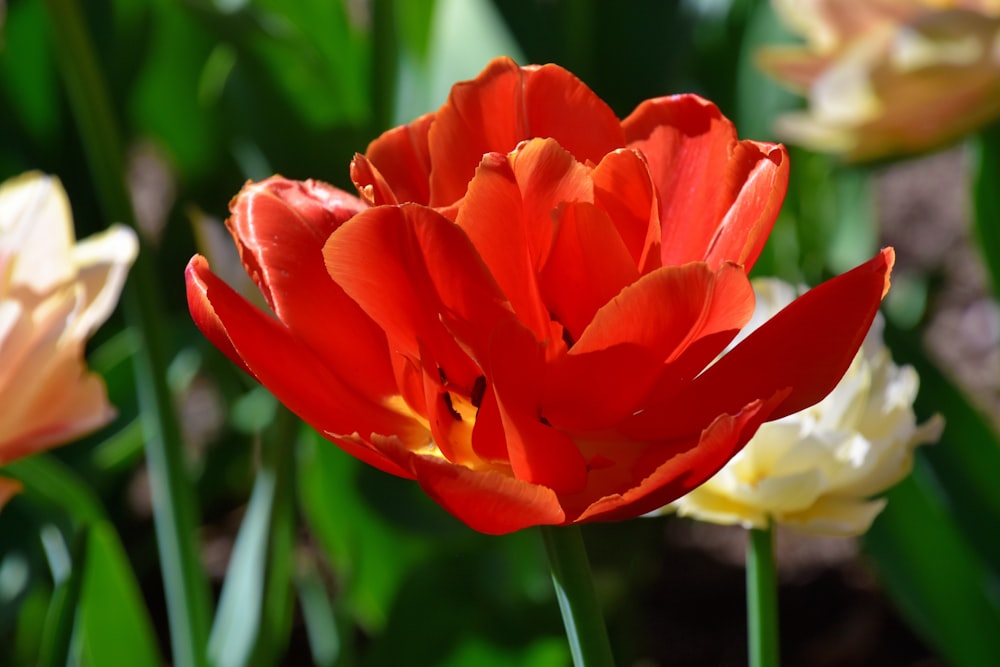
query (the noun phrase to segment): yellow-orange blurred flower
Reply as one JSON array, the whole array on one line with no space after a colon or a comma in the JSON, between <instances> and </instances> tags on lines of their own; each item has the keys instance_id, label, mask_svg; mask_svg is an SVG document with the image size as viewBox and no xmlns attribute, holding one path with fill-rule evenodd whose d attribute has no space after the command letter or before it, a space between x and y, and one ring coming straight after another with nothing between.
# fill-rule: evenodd
<instances>
[{"instance_id":1,"label":"yellow-orange blurred flower","mask_svg":"<svg viewBox=\"0 0 1000 667\"><path fill-rule=\"evenodd\" d=\"M769 47L758 53L760 66L775 77L808 97L808 109L779 117L776 129L781 138L816 150L839 153L852 160L866 160L933 149L957 139L1000 116L1000 3L995 0L772 0L781 19L806 40L806 45Z\"/></svg>"},{"instance_id":2,"label":"yellow-orange blurred flower","mask_svg":"<svg viewBox=\"0 0 1000 667\"><path fill-rule=\"evenodd\" d=\"M882 339L881 320L877 320L840 384L822 401L812 407L779 420L763 424L745 448L712 479L669 506L679 514L714 523L742 525L747 528L763 528L771 521L806 532L829 535L857 535L865 532L885 504L885 499L871 499L902 479L912 467L914 447L938 438L942 422L937 418L918 426L912 406L918 390L918 377L912 366L896 367ZM757 308L747 331L771 317L798 295L796 289L780 280L754 280Z\"/></svg>"},{"instance_id":3,"label":"yellow-orange blurred flower","mask_svg":"<svg viewBox=\"0 0 1000 667\"><path fill-rule=\"evenodd\" d=\"M37 173L27 173L0 184L0 387L0 465L71 440L106 424L114 415L102 378L88 370L84 358L85 341L113 311L128 271L139 248L133 231L120 225L76 243L68 200L59 180ZM0 480L0 506L15 488L9 480Z\"/></svg>"}]
</instances>

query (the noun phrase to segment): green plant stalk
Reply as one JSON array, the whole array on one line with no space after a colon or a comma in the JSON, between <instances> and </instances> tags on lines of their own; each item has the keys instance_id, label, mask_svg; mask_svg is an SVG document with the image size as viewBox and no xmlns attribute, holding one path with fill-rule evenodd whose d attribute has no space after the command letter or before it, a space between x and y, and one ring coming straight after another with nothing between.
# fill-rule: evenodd
<instances>
[{"instance_id":1,"label":"green plant stalk","mask_svg":"<svg viewBox=\"0 0 1000 667\"><path fill-rule=\"evenodd\" d=\"M69 662L73 633L79 607L86 562L87 543L89 526L84 523L76 527L71 546L72 567L68 576L65 580L57 582L48 611L43 632L38 663L39 667L65 667Z\"/></svg>"},{"instance_id":2,"label":"green plant stalk","mask_svg":"<svg viewBox=\"0 0 1000 667\"><path fill-rule=\"evenodd\" d=\"M1000 194L997 190L998 179L1000 179L1000 123L995 123L982 130L973 142L973 161L972 168L973 178L972 191L974 228L980 251L987 269L994 296L1000 298Z\"/></svg>"},{"instance_id":3,"label":"green plant stalk","mask_svg":"<svg viewBox=\"0 0 1000 667\"><path fill-rule=\"evenodd\" d=\"M770 526L765 529L750 529L746 561L746 576L749 666L754 667L779 667L779 633L778 628L776 570L773 543L773 530Z\"/></svg>"},{"instance_id":4,"label":"green plant stalk","mask_svg":"<svg viewBox=\"0 0 1000 667\"><path fill-rule=\"evenodd\" d=\"M141 342L134 360L150 480L158 545L168 610L174 664L180 667L199 667L205 664L209 617L209 591L196 546L196 506L193 492L185 473L179 424L166 381L167 354L166 323L148 253L144 248L139 254L123 293L126 318ZM82 141L100 206L108 219L134 225L134 214L124 181L123 153L106 84L98 65L77 0L46 0L56 57Z\"/></svg>"},{"instance_id":5,"label":"green plant stalk","mask_svg":"<svg viewBox=\"0 0 1000 667\"><path fill-rule=\"evenodd\" d=\"M613 667L614 663L606 629L595 591L589 563L580 528L574 525L562 527L544 526L540 527L548 556L554 586L575 667Z\"/></svg>"}]
</instances>

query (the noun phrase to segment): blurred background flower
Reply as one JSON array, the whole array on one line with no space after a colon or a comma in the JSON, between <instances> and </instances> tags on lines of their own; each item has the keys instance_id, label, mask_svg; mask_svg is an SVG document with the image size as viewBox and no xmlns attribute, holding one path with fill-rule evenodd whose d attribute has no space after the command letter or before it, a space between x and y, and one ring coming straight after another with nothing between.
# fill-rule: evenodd
<instances>
[{"instance_id":1,"label":"blurred background flower","mask_svg":"<svg viewBox=\"0 0 1000 667\"><path fill-rule=\"evenodd\" d=\"M776 131L783 140L821 151L843 154L850 160L865 160L920 152L946 145L1000 116L1000 4L987 0L961 0L945 3L928 0L774 0L774 8L787 25L807 41L804 46L769 46L758 51L758 62L768 73L807 96L807 110L784 114L776 120Z\"/></svg>"},{"instance_id":2,"label":"blurred background flower","mask_svg":"<svg viewBox=\"0 0 1000 667\"><path fill-rule=\"evenodd\" d=\"M667 509L703 521L724 524L738 524L746 528L767 528L772 522L810 533L829 535L860 535L866 531L886 501L873 498L903 478L913 466L913 447L938 439L943 424L938 416L919 426L912 408L920 382L912 366L896 367L882 339L882 319L873 326L843 379L825 399L810 408L761 426L745 448L708 482L671 504ZM758 299L750 330L792 301L799 292L793 285L774 279L756 279L753 286Z\"/></svg>"},{"instance_id":3,"label":"blurred background flower","mask_svg":"<svg viewBox=\"0 0 1000 667\"><path fill-rule=\"evenodd\" d=\"M58 179L38 173L27 173L0 184L0 356L3 360L0 376L0 465L78 438L108 423L116 414L108 401L103 378L87 369L84 354L87 339L112 313L138 248L134 232L120 225L76 243L68 199Z\"/></svg>"}]
</instances>

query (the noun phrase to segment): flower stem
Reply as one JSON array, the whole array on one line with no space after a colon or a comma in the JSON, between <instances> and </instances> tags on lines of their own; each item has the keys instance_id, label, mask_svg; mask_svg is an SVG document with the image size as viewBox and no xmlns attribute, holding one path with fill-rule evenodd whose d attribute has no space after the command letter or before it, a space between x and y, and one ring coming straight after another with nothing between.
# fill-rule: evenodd
<instances>
[{"instance_id":1,"label":"flower stem","mask_svg":"<svg viewBox=\"0 0 1000 667\"><path fill-rule=\"evenodd\" d=\"M183 667L199 667L205 664L209 614L209 591L196 546L196 505L193 490L185 476L180 428L166 381L169 327L160 301L157 280L150 263L149 247L142 247L122 294L126 317L140 343L134 362L153 501L155 526L166 595L174 664ZM105 80L98 65L78 0L46 0L57 60L73 114L81 136L96 193L106 218L135 225L132 204L124 182L122 145Z\"/></svg>"},{"instance_id":2,"label":"flower stem","mask_svg":"<svg viewBox=\"0 0 1000 667\"><path fill-rule=\"evenodd\" d=\"M542 525L541 530L549 560L555 590L562 615L575 667L613 667L614 663L606 629L594 588L590 567L579 526L554 527Z\"/></svg>"},{"instance_id":3,"label":"flower stem","mask_svg":"<svg viewBox=\"0 0 1000 667\"><path fill-rule=\"evenodd\" d=\"M779 667L779 655L776 572L773 543L774 538L772 526L767 528L750 530L746 564L746 573L749 661L750 667Z\"/></svg>"}]
</instances>

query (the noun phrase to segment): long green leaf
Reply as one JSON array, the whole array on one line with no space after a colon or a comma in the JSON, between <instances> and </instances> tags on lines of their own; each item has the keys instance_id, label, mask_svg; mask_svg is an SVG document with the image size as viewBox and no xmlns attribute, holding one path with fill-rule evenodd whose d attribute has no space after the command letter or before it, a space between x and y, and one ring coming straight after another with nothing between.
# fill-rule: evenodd
<instances>
[{"instance_id":1,"label":"long green leaf","mask_svg":"<svg viewBox=\"0 0 1000 667\"><path fill-rule=\"evenodd\" d=\"M77 631L81 633L82 664L91 667L118 665L133 667L157 667L162 664L153 627L144 604L141 592L134 578L128 559L112 525L106 521L98 521L91 526L88 538Z\"/></svg>"},{"instance_id":2,"label":"long green leaf","mask_svg":"<svg viewBox=\"0 0 1000 667\"><path fill-rule=\"evenodd\" d=\"M168 346L166 319L160 300L158 286L147 247L140 252L124 291L125 312L143 344L135 358L136 378L144 430L157 537L171 629L174 663L182 667L195 667L205 664L205 649L208 630L209 592L196 547L196 512L193 491L185 476L180 429L166 382ZM122 141L116 126L111 100L77 1L73 0L46 0L53 33L57 60L85 149L96 194L107 219L134 224L134 214L124 182Z\"/></svg>"},{"instance_id":3,"label":"long green leaf","mask_svg":"<svg viewBox=\"0 0 1000 667\"><path fill-rule=\"evenodd\" d=\"M994 295L1000 298L1000 191L997 186L1000 182L1000 122L983 130L973 142L973 197L974 227L984 261L988 270Z\"/></svg>"},{"instance_id":4,"label":"long green leaf","mask_svg":"<svg viewBox=\"0 0 1000 667\"><path fill-rule=\"evenodd\" d=\"M996 596L998 582L944 510L941 499L934 491L932 476L922 460L918 460L914 473L888 493L889 503L865 538L866 550L875 558L882 580L903 612L929 643L935 647L948 664L957 667L986 667L1000 665L1000 605Z\"/></svg>"}]
</instances>

